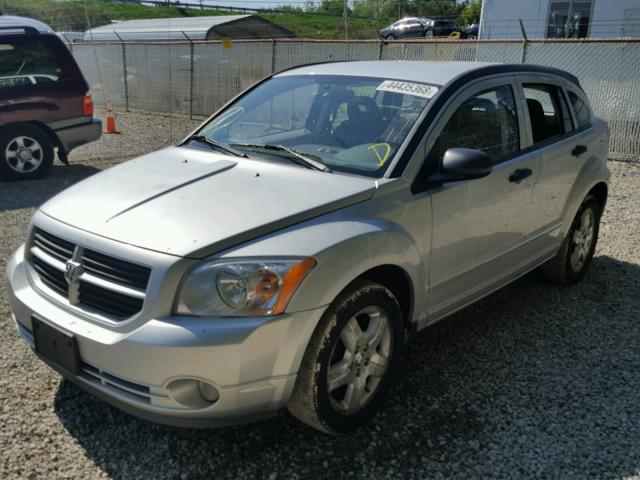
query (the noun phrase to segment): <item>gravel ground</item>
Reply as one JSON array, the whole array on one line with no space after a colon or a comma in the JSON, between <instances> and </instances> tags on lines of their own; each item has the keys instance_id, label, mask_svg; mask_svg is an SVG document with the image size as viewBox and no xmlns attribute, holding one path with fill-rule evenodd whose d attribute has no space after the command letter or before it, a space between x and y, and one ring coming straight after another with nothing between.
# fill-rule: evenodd
<instances>
[{"instance_id":1,"label":"gravel ground","mask_svg":"<svg viewBox=\"0 0 640 480\"><path fill-rule=\"evenodd\" d=\"M14 331L3 289L0 285L0 478L222 478L502 478L525 477L562 478L640 478L640 324L640 165L611 162L613 174L610 198L601 231L601 238L591 271L582 283L570 289L548 285L533 273L418 335L408 348L403 362L404 373L389 394L384 411L368 426L352 434L339 437L326 436L301 425L286 414L258 424L220 430L196 430L165 427L138 420L103 403L60 378L35 357ZM71 167L57 166L47 180L0 185L0 268L23 239L31 215L42 202L69 185L130 156L162 146L170 128L176 139L198 122L130 113L119 118L124 134L108 137L73 152Z\"/></svg>"}]
</instances>

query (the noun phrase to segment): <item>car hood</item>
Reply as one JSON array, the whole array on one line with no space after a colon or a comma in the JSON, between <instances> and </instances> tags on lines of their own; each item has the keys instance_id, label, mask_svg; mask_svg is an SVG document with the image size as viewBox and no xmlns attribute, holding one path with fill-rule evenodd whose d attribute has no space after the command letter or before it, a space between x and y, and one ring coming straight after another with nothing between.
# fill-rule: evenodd
<instances>
[{"instance_id":1,"label":"car hood","mask_svg":"<svg viewBox=\"0 0 640 480\"><path fill-rule=\"evenodd\" d=\"M271 232L314 217L370 198L377 187L374 179L315 171L292 165L235 158L227 155L179 147L172 147L137 158L95 175L69 188L40 207L43 213L69 225L107 238L159 252L188 257L200 258Z\"/></svg>"}]
</instances>

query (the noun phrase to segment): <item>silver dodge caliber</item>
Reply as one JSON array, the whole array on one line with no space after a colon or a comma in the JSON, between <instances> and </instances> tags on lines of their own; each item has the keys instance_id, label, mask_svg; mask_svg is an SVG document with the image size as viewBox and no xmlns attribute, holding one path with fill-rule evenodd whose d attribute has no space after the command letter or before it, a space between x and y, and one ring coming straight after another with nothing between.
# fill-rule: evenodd
<instances>
[{"instance_id":1,"label":"silver dodge caliber","mask_svg":"<svg viewBox=\"0 0 640 480\"><path fill-rule=\"evenodd\" d=\"M324 432L345 432L372 417L397 372L403 344L414 333L481 298L537 267L548 279L569 285L582 279L591 262L608 188L608 128L593 113L577 78L563 71L530 65L380 61L321 64L296 68L271 76L237 97L177 146L139 157L89 178L46 202L33 217L26 243L16 251L7 268L8 293L18 331L43 361L72 381L110 403L143 418L174 425L219 426L257 420L286 408L297 418Z\"/></svg>"}]
</instances>

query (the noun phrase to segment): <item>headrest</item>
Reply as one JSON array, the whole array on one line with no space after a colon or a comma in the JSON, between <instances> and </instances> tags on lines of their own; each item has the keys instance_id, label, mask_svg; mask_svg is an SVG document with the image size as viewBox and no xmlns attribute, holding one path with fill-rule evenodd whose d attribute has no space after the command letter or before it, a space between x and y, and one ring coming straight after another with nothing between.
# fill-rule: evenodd
<instances>
[{"instance_id":1,"label":"headrest","mask_svg":"<svg viewBox=\"0 0 640 480\"><path fill-rule=\"evenodd\" d=\"M348 109L348 116L350 121L369 121L378 117L379 109L376 103L372 98L363 96L356 96L349 100L347 105Z\"/></svg>"},{"instance_id":2,"label":"headrest","mask_svg":"<svg viewBox=\"0 0 640 480\"><path fill-rule=\"evenodd\" d=\"M538 100L532 99L527 99L527 104L530 114L534 118L544 118L544 109L542 105Z\"/></svg>"}]
</instances>

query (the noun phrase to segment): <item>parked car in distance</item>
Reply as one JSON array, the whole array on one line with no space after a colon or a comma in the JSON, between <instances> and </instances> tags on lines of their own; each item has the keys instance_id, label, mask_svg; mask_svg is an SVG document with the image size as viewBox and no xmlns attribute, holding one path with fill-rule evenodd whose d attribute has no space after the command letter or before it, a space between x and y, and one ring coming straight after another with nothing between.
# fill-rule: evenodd
<instances>
[{"instance_id":1,"label":"parked car in distance","mask_svg":"<svg viewBox=\"0 0 640 480\"><path fill-rule=\"evenodd\" d=\"M469 24L461 35L461 38L466 39L478 39L479 33L479 25L477 24L471 24L470 26Z\"/></svg>"},{"instance_id":2,"label":"parked car in distance","mask_svg":"<svg viewBox=\"0 0 640 480\"><path fill-rule=\"evenodd\" d=\"M45 24L28 18L0 16L0 180L25 180L43 177L51 169L56 149L58 157L62 162L67 163L67 156L73 148L98 139L101 134L101 122L93 117L93 105L89 92L89 87L71 53L61 39Z\"/></svg>"},{"instance_id":3,"label":"parked car in distance","mask_svg":"<svg viewBox=\"0 0 640 480\"><path fill-rule=\"evenodd\" d=\"M238 97L179 144L126 162L78 183L45 203L33 217L27 240L10 259L6 271L8 296L19 333L42 359L67 378L110 403L143 418L176 425L219 426L257 420L287 407L297 418L324 432L344 432L363 424L380 407L391 382L401 373L400 357L407 338L538 267L548 279L569 285L582 279L591 263L608 189L608 129L593 113L578 80L564 71L524 64L510 65L455 62L376 62L333 63L305 66L274 74Z\"/></svg>"},{"instance_id":4,"label":"parked car in distance","mask_svg":"<svg viewBox=\"0 0 640 480\"><path fill-rule=\"evenodd\" d=\"M436 20L423 17L406 17L386 27L379 32L380 37L384 40L390 40L407 38L426 37L428 38L448 36L458 31L457 23L447 20Z\"/></svg>"}]
</instances>

